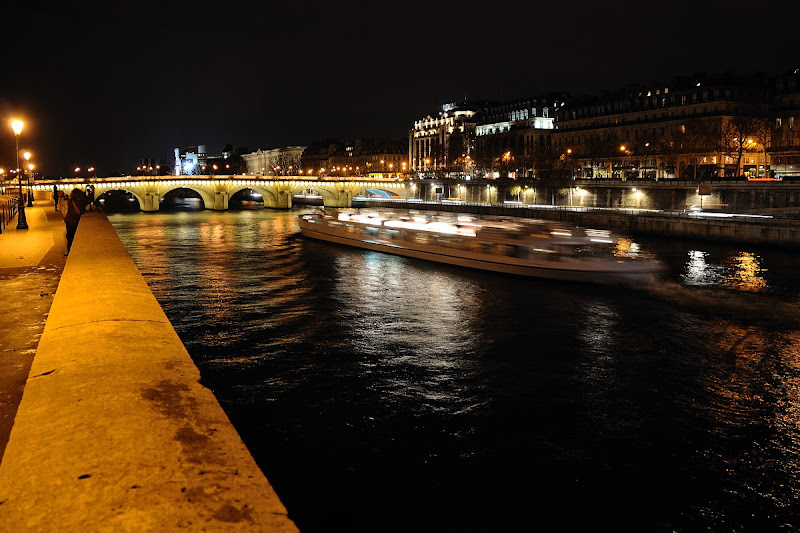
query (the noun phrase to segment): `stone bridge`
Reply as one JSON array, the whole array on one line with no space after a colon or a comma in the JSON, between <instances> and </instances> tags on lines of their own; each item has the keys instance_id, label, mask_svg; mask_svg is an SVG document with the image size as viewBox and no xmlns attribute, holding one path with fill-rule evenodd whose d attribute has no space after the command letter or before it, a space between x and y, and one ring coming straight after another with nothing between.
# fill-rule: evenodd
<instances>
[{"instance_id":1,"label":"stone bridge","mask_svg":"<svg viewBox=\"0 0 800 533\"><path fill-rule=\"evenodd\" d=\"M126 191L138 200L141 211L158 211L161 199L171 191L182 188L190 189L200 195L207 210L227 210L230 198L238 192L249 189L262 195L264 206L271 208L291 208L293 196L310 190L321 196L326 207L349 207L355 196L370 196L367 189L377 189L390 195L408 198L408 191L404 182L377 178L315 178L299 176L270 177L250 176L129 176L123 177L66 179L37 181L33 187L36 197L41 199L48 191L51 195L54 185L67 193L76 187L84 190L87 184L95 186L95 198L108 191Z\"/></svg>"}]
</instances>

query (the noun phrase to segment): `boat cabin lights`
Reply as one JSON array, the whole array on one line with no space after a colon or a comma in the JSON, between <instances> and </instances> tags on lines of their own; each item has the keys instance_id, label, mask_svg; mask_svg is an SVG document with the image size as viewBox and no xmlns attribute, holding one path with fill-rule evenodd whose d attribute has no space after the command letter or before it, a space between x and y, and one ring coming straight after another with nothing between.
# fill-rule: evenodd
<instances>
[{"instance_id":1,"label":"boat cabin lights","mask_svg":"<svg viewBox=\"0 0 800 533\"><path fill-rule=\"evenodd\" d=\"M405 229L430 232L474 237L476 234L475 230L471 228L466 228L445 222L419 222L407 220L388 220L384 223L384 227Z\"/></svg>"}]
</instances>

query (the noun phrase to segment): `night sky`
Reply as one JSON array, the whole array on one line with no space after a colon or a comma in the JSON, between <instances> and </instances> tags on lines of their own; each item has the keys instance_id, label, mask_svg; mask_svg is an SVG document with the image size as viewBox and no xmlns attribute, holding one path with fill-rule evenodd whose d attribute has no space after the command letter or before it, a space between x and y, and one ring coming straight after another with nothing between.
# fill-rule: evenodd
<instances>
[{"instance_id":1,"label":"night sky","mask_svg":"<svg viewBox=\"0 0 800 533\"><path fill-rule=\"evenodd\" d=\"M158 2L136 1L29 3L24 7L5 8L0 110L6 126L0 129L0 167L13 166L14 137L7 120L16 117L27 120L20 147L31 150L44 176L71 175L73 167L95 165L100 176L133 173L141 158L171 157L172 148L203 144L216 153L227 143L253 150L325 139L365 137L405 138L414 120L436 110L441 103L469 99L508 99L559 90L577 94L700 72L779 73L800 64L800 40L796 34L799 2L694 1L536 2L447 1L365 2ZM20 29L12 35L14 20Z\"/></svg>"}]
</instances>

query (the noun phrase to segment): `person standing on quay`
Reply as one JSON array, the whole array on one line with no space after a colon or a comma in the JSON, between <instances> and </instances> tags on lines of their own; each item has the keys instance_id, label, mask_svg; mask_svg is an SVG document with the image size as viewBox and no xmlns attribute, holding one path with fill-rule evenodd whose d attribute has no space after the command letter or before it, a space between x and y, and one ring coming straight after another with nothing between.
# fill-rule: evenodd
<instances>
[{"instance_id":1,"label":"person standing on quay","mask_svg":"<svg viewBox=\"0 0 800 533\"><path fill-rule=\"evenodd\" d=\"M65 256L69 254L72 244L81 216L85 210L86 202L86 198L85 193L79 189L73 189L69 196L64 217L66 227L67 249Z\"/></svg>"},{"instance_id":2,"label":"person standing on quay","mask_svg":"<svg viewBox=\"0 0 800 533\"><path fill-rule=\"evenodd\" d=\"M91 211L92 213L92 207L94 199L94 185L90 184L89 183L86 187L86 193L87 199L86 201L88 205L90 213Z\"/></svg>"},{"instance_id":3,"label":"person standing on quay","mask_svg":"<svg viewBox=\"0 0 800 533\"><path fill-rule=\"evenodd\" d=\"M56 212L58 209L58 198L59 200L58 187L55 185L53 185L53 196Z\"/></svg>"}]
</instances>

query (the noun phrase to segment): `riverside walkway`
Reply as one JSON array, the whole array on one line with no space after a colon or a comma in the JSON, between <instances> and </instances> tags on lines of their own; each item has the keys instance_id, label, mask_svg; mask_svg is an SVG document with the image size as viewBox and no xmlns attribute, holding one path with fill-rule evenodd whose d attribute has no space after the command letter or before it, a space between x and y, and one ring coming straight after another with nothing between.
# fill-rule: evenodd
<instances>
[{"instance_id":1,"label":"riverside walkway","mask_svg":"<svg viewBox=\"0 0 800 533\"><path fill-rule=\"evenodd\" d=\"M201 385L199 372L104 214L88 213L82 217L69 258L62 256L66 248L63 219L48 201L27 209L29 230L15 231L13 222L0 237L0 434L0 532L49 531L297 531L281 502L210 391Z\"/></svg>"}]
</instances>

